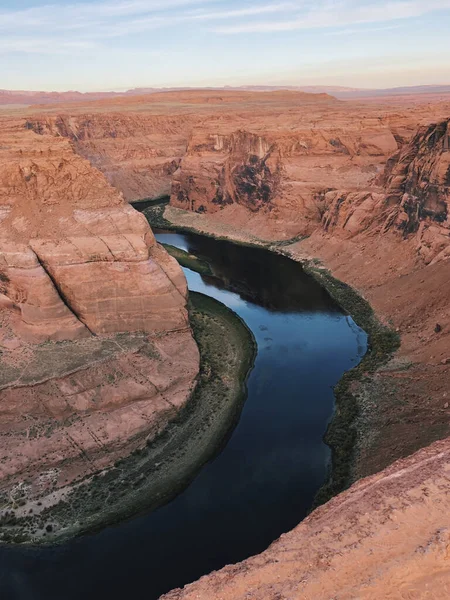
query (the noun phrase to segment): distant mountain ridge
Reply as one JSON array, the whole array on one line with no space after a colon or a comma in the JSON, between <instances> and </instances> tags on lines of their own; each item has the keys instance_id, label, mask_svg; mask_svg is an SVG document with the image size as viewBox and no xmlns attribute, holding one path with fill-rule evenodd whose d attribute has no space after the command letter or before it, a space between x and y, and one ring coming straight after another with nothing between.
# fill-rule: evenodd
<instances>
[{"instance_id":1,"label":"distant mountain ridge","mask_svg":"<svg viewBox=\"0 0 450 600\"><path fill-rule=\"evenodd\" d=\"M241 91L266 92L280 90L330 94L341 100L350 99L429 94L450 94L450 84L411 86L380 89L365 89L340 86L277 86L261 85L239 86L209 87L164 87L160 88L150 87L135 88L122 92L109 91L105 92L85 92L73 91L59 92L16 90L0 90L0 105L15 105L52 104L90 100L99 100L107 98L134 96L164 92L209 90L214 91Z\"/></svg>"}]
</instances>

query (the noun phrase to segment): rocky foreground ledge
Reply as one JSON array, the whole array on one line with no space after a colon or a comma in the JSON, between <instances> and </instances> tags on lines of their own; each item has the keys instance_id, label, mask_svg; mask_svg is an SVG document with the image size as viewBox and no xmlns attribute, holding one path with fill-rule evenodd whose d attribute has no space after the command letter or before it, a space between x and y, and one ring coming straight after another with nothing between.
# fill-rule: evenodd
<instances>
[{"instance_id":1,"label":"rocky foreground ledge","mask_svg":"<svg viewBox=\"0 0 450 600\"><path fill-rule=\"evenodd\" d=\"M254 341L251 333L240 319L222 304L201 294L191 294L189 311L196 342L200 350L200 372L193 387L187 387L197 356L197 347L186 331L152 336L141 334L123 334L76 343L66 342L38 346L36 350L39 359L29 367L28 377L36 377L38 370L48 369L49 380L30 389L24 381L14 397L16 403L9 414L3 413L6 422L1 437L5 468L12 475L3 480L0 515L0 538L2 542L44 544L60 542L78 534L92 531L162 505L179 493L221 446L225 437L236 422L245 398L245 382L254 357ZM56 370L76 365L78 370L56 378ZM19 403L29 417L22 424L15 411ZM47 367L48 358L57 363Z\"/></svg>"},{"instance_id":2,"label":"rocky foreground ledge","mask_svg":"<svg viewBox=\"0 0 450 600\"><path fill-rule=\"evenodd\" d=\"M450 439L436 443L408 458L397 462L383 472L360 481L347 491L315 511L294 530L284 535L265 552L234 566L230 566L204 577L197 582L163 596L164 600L335 600L426 599L442 599L450 597L450 576L449 559L450 537L448 514L450 510L449 480L450 466Z\"/></svg>"},{"instance_id":3,"label":"rocky foreground ledge","mask_svg":"<svg viewBox=\"0 0 450 600\"><path fill-rule=\"evenodd\" d=\"M37 525L25 531L16 524L26 519L30 521L67 499L68 490L86 479L92 478L155 438L190 400L199 370L199 353L189 323L187 308L187 285L179 265L157 244L146 219L126 203L121 194L109 185L103 175L75 153L67 140L39 137L20 122L2 122L0 204L0 541L25 541L53 536L56 524L47 518L37 519ZM75 520L73 534L86 525Z\"/></svg>"}]
</instances>

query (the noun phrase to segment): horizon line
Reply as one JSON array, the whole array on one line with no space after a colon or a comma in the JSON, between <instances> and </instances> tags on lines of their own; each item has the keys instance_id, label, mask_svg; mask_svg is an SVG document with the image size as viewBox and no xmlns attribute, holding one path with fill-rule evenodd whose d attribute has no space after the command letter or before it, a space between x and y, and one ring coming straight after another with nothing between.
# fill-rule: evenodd
<instances>
[{"instance_id":1,"label":"horizon line","mask_svg":"<svg viewBox=\"0 0 450 600\"><path fill-rule=\"evenodd\" d=\"M273 89L300 90L306 88L325 88L338 90L357 91L390 91L404 89L425 88L446 87L450 87L450 83L417 84L388 87L375 87L371 88L342 85L325 84L269 84L262 83L258 84L229 85L179 86L175 85L171 86L136 86L125 89L95 89L87 91L81 91L77 89L56 90L50 89L14 89L0 88L0 93L14 93L18 94L22 93L33 94L43 93L52 94L66 94L73 93L85 95L92 94L125 94L131 92L143 90L154 90L155 92L164 91L190 91L239 90L245 91L249 89L263 87Z\"/></svg>"}]
</instances>

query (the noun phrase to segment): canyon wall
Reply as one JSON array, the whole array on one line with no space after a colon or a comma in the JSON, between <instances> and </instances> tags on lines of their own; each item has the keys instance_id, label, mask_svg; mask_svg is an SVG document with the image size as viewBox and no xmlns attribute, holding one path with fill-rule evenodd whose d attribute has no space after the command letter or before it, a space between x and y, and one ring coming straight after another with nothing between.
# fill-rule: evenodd
<instances>
[{"instance_id":1,"label":"canyon wall","mask_svg":"<svg viewBox=\"0 0 450 600\"><path fill-rule=\"evenodd\" d=\"M189 134L198 117L162 115L134 114L114 112L106 114L93 112L76 114L76 110L74 114L60 114L46 118L39 115L27 120L26 127L43 137L52 136L56 138L62 137L70 141L75 152L90 161L92 165L103 173L111 185L120 190L127 202L170 195L172 177L185 151Z\"/></svg>"},{"instance_id":2,"label":"canyon wall","mask_svg":"<svg viewBox=\"0 0 450 600\"><path fill-rule=\"evenodd\" d=\"M320 223L325 208L324 195L328 189L349 190L370 190L373 178L382 172L386 158L398 149L397 142L388 124L356 121L350 116L342 115L346 122L339 124L326 123L321 124L305 123L293 128L291 121L274 129L262 122L255 123L257 129L245 130L211 132L205 127L195 129L189 142L186 154L174 176L171 199L171 204L180 208L209 213L224 212L220 219L228 220L227 214L236 213L230 220L237 219L243 208L252 213L251 224L261 237L277 237L284 239L303 233L311 233ZM243 216L239 223L248 220Z\"/></svg>"},{"instance_id":3,"label":"canyon wall","mask_svg":"<svg viewBox=\"0 0 450 600\"><path fill-rule=\"evenodd\" d=\"M165 217L176 224L245 241L282 244L283 252L300 261L311 261L331 270L334 275L357 289L374 307L378 316L401 335L401 347L387 367L363 385L357 386L360 406L358 451L355 458L354 479L373 473L450 433L447 392L450 387L450 305L449 259L450 254L449 187L449 118L422 125L423 114L415 114L415 125L404 116L386 114L376 125L364 108L364 115L332 107L308 129L287 133L285 126L274 127L270 120L265 131L257 134L241 130L221 135L194 131L186 155L174 177L171 205L165 212ZM437 117L450 108L436 107ZM303 120L312 123L312 117L306 113Z\"/></svg>"},{"instance_id":4,"label":"canyon wall","mask_svg":"<svg viewBox=\"0 0 450 600\"><path fill-rule=\"evenodd\" d=\"M187 402L194 387L199 364L198 351L190 329L187 311L187 285L179 264L158 245L145 218L126 203L121 193L110 185L103 174L77 153L67 137L37 134L23 119L0 119L0 415L0 479L1 517L15 506L18 492L22 503L37 500L110 466L157 435Z\"/></svg>"},{"instance_id":5,"label":"canyon wall","mask_svg":"<svg viewBox=\"0 0 450 600\"><path fill-rule=\"evenodd\" d=\"M232 223L266 239L284 239L301 235L310 235L319 229L347 238L374 230L386 232L392 229L402 231L404 235L416 234L419 250L426 263L447 256L449 240L448 202L449 192L449 151L444 149L444 140L448 140L448 121L424 127L409 140L407 132L388 123L375 123L368 119L357 122L347 116L348 122L339 129L325 124L308 129L296 129L294 133L283 130L270 131L270 127L263 133L238 130L228 134L210 133L203 128L195 128L185 154L173 179L171 205L186 210L216 215L218 221Z\"/></svg>"},{"instance_id":6,"label":"canyon wall","mask_svg":"<svg viewBox=\"0 0 450 600\"><path fill-rule=\"evenodd\" d=\"M185 318L185 283L176 264L156 245L145 221L123 202L159 196L171 190L171 204L164 213L171 222L243 241L274 242L295 260L309 261L357 289L371 304L380 318L401 334L401 348L383 368L367 374L352 387L359 406L353 475L355 480L374 473L316 512L262 555L205 578L170 598L355 598L404 597L437 597L447 586L448 439L380 472L395 461L450 435L449 391L450 387L449 167L448 143L450 103L389 105L342 103L326 96L311 98L289 94L186 93L174 94L45 109L31 108L21 119L1 123L0 224L2 251L0 283L2 369L2 451L8 457L0 490L4 495L25 488L36 495L62 486L65 475L73 482L104 467L107 455L119 458L159 431L189 396L198 366L198 354ZM66 452L74 469L60 469ZM39 369L42 364L53 365L49 373Z\"/></svg>"},{"instance_id":7,"label":"canyon wall","mask_svg":"<svg viewBox=\"0 0 450 600\"><path fill-rule=\"evenodd\" d=\"M450 572L448 567L450 538L447 515L449 510L448 477L448 464L450 457L450 442L447 438L374 476L360 481L347 491L315 511L292 531L283 535L262 554L204 577L197 582L163 596L164 600L301 600L347 600L412 599L446 599L450 593Z\"/></svg>"},{"instance_id":8,"label":"canyon wall","mask_svg":"<svg viewBox=\"0 0 450 600\"><path fill-rule=\"evenodd\" d=\"M20 314L20 327L38 338L40 325L44 339L53 337L47 326L66 336L56 321L52 324L51 310L55 311L56 319L65 319L76 327L76 335L86 335L86 329L94 333L126 331L165 331L188 326L185 307L186 282L177 264L157 244L145 218L125 203L121 195L107 183L103 175L73 151L69 142L62 137L40 136L29 130L23 131L19 122L10 126L10 131L5 133L7 149L3 150L0 186L2 265L2 292Z\"/></svg>"}]
</instances>

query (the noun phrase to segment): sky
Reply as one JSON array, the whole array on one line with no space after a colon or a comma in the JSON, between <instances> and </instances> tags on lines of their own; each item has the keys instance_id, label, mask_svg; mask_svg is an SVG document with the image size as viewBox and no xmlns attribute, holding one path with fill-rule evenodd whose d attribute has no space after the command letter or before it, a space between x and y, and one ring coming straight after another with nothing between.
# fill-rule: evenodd
<instances>
[{"instance_id":1,"label":"sky","mask_svg":"<svg viewBox=\"0 0 450 600\"><path fill-rule=\"evenodd\" d=\"M0 89L107 91L137 87L255 85L331 85L371 88L450 83L450 0L58 0L0 0Z\"/></svg>"}]
</instances>

